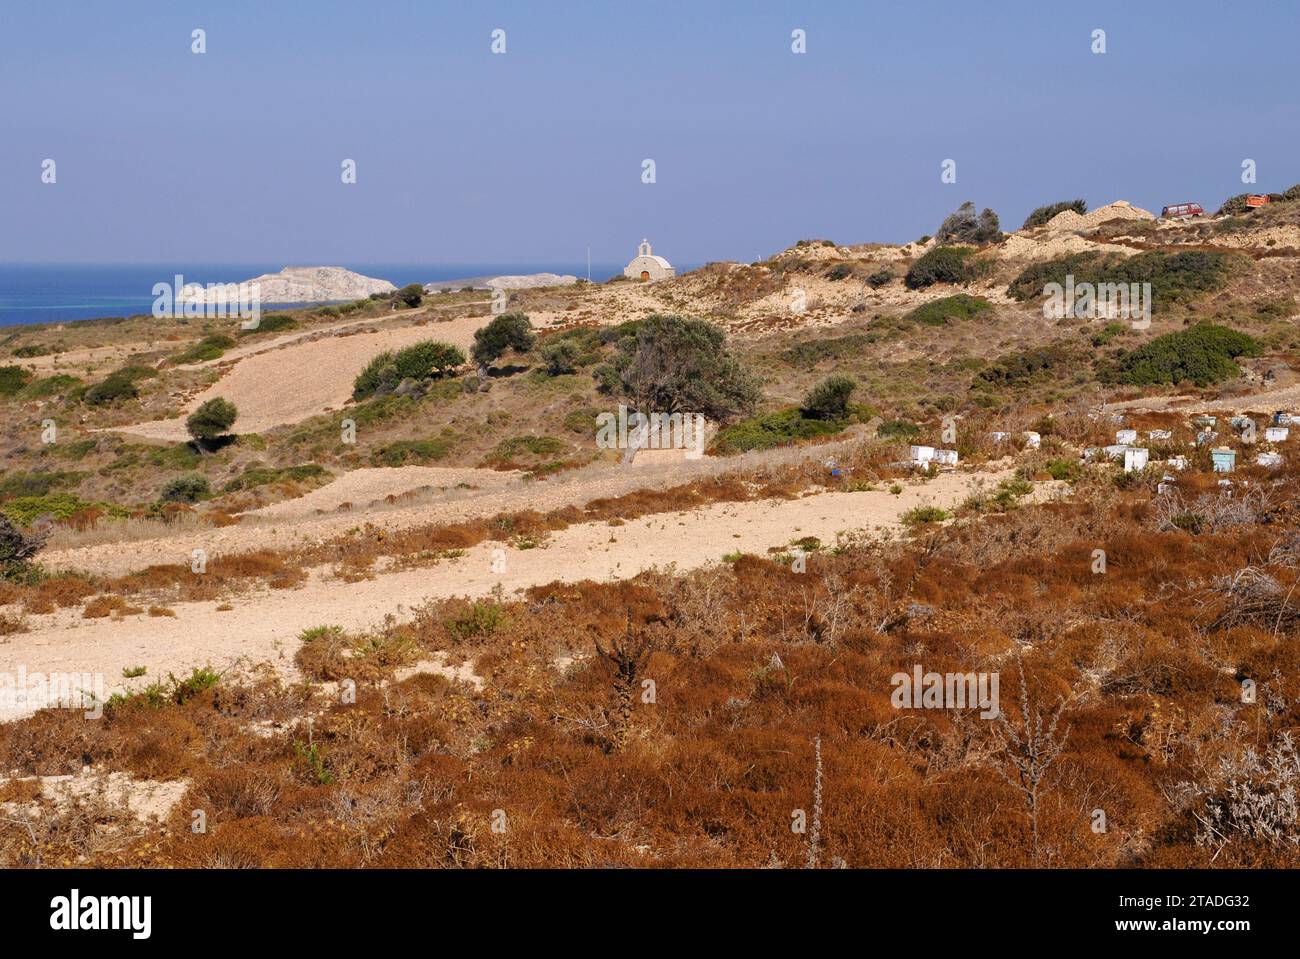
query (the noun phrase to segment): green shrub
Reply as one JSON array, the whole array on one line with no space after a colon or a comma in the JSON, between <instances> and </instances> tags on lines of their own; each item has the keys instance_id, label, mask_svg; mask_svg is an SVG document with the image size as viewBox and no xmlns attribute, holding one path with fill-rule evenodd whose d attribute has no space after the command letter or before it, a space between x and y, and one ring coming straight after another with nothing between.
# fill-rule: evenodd
<instances>
[{"instance_id":1,"label":"green shrub","mask_svg":"<svg viewBox=\"0 0 1300 959\"><path fill-rule=\"evenodd\" d=\"M475 332L471 355L475 363L484 370L510 350L522 354L530 351L535 344L536 335L526 314L515 312L500 315Z\"/></svg>"},{"instance_id":2,"label":"green shrub","mask_svg":"<svg viewBox=\"0 0 1300 959\"><path fill-rule=\"evenodd\" d=\"M1234 361L1239 356L1258 356L1262 351L1260 344L1248 335L1225 327L1212 324L1200 324L1181 331L1166 334L1121 355L1115 363L1103 371L1102 379L1107 382L1129 385L1174 385L1188 381L1198 386L1208 386L1239 375L1241 370Z\"/></svg>"},{"instance_id":3,"label":"green shrub","mask_svg":"<svg viewBox=\"0 0 1300 959\"><path fill-rule=\"evenodd\" d=\"M140 391L135 384L135 377L125 370L119 370L110 374L101 382L91 385L85 392L83 397L86 403L93 405L109 405L123 399L132 399L138 397Z\"/></svg>"},{"instance_id":4,"label":"green shrub","mask_svg":"<svg viewBox=\"0 0 1300 959\"><path fill-rule=\"evenodd\" d=\"M297 322L290 314L276 313L261 316L258 326L254 329L241 329L240 336L268 332L281 332L295 329L299 326Z\"/></svg>"},{"instance_id":5,"label":"green shrub","mask_svg":"<svg viewBox=\"0 0 1300 959\"><path fill-rule=\"evenodd\" d=\"M63 487L76 487L86 474L78 472L63 471L53 472L40 471L27 473L13 473L0 480L0 498L5 499L16 497L41 497L47 495L51 490Z\"/></svg>"},{"instance_id":6,"label":"green shrub","mask_svg":"<svg viewBox=\"0 0 1300 959\"><path fill-rule=\"evenodd\" d=\"M32 380L18 392L19 398L24 400L48 398L54 396L63 395L83 383L78 377L65 374L57 374L48 377Z\"/></svg>"},{"instance_id":7,"label":"green shrub","mask_svg":"<svg viewBox=\"0 0 1300 959\"><path fill-rule=\"evenodd\" d=\"M1060 375L1062 371L1071 365L1069 352L1060 346L1053 345L1025 351L1000 357L977 374L974 382L995 387L1019 387Z\"/></svg>"},{"instance_id":8,"label":"green shrub","mask_svg":"<svg viewBox=\"0 0 1300 959\"><path fill-rule=\"evenodd\" d=\"M354 380L353 399L358 400L374 395L384 395L390 393L405 380L421 381L444 376L466 362L465 354L459 348L445 342L429 340L415 343L396 352L384 351L374 357Z\"/></svg>"},{"instance_id":9,"label":"green shrub","mask_svg":"<svg viewBox=\"0 0 1300 959\"><path fill-rule=\"evenodd\" d=\"M238 412L234 404L220 397L216 397L205 402L186 419L186 427L191 436L200 443L213 441L227 434L237 418Z\"/></svg>"},{"instance_id":10,"label":"green shrub","mask_svg":"<svg viewBox=\"0 0 1300 959\"><path fill-rule=\"evenodd\" d=\"M968 320L992 310L992 304L984 298L961 293L928 302L917 307L905 315L904 319L921 323L930 326L947 326L953 320Z\"/></svg>"},{"instance_id":11,"label":"green shrub","mask_svg":"<svg viewBox=\"0 0 1300 959\"><path fill-rule=\"evenodd\" d=\"M354 381L353 399L357 400L370 396L388 392L395 388L400 382L395 363L395 355L393 351L383 351L371 359Z\"/></svg>"},{"instance_id":12,"label":"green shrub","mask_svg":"<svg viewBox=\"0 0 1300 959\"><path fill-rule=\"evenodd\" d=\"M400 350L394 355L393 362L400 379L422 380L427 378L443 376L466 362L465 353L455 345L433 340L417 342Z\"/></svg>"},{"instance_id":13,"label":"green shrub","mask_svg":"<svg viewBox=\"0 0 1300 959\"><path fill-rule=\"evenodd\" d=\"M36 344L28 344L14 349L11 354L17 358L32 358L50 354L55 352L55 348L51 346Z\"/></svg>"},{"instance_id":14,"label":"green shrub","mask_svg":"<svg viewBox=\"0 0 1300 959\"><path fill-rule=\"evenodd\" d=\"M891 439L912 439L918 437L922 431L920 426L907 420L896 419L883 422L877 427L877 434L880 438Z\"/></svg>"},{"instance_id":15,"label":"green shrub","mask_svg":"<svg viewBox=\"0 0 1300 959\"><path fill-rule=\"evenodd\" d=\"M904 513L901 518L902 523L908 526L914 526L941 522L948 519L951 515L949 511L935 506L924 505L911 508Z\"/></svg>"},{"instance_id":16,"label":"green shrub","mask_svg":"<svg viewBox=\"0 0 1300 959\"><path fill-rule=\"evenodd\" d=\"M851 264L840 263L833 266L826 274L826 278L833 281L839 281L852 276L854 271Z\"/></svg>"},{"instance_id":17,"label":"green shrub","mask_svg":"<svg viewBox=\"0 0 1300 959\"><path fill-rule=\"evenodd\" d=\"M617 369L611 363L601 363L592 370L592 376L596 384L598 392L608 395L616 394L621 387L622 379Z\"/></svg>"},{"instance_id":18,"label":"green shrub","mask_svg":"<svg viewBox=\"0 0 1300 959\"><path fill-rule=\"evenodd\" d=\"M873 334L850 334L842 336L812 339L798 343L784 350L780 355L782 360L794 366L805 368L810 368L825 360L834 360L861 355L867 347L878 341L879 337Z\"/></svg>"},{"instance_id":19,"label":"green shrub","mask_svg":"<svg viewBox=\"0 0 1300 959\"><path fill-rule=\"evenodd\" d=\"M1063 201L1039 207L1032 211L1022 225L1022 229L1028 229L1046 224L1057 215L1067 210L1072 210L1081 215L1087 213L1087 204L1082 198L1069 201Z\"/></svg>"},{"instance_id":20,"label":"green shrub","mask_svg":"<svg viewBox=\"0 0 1300 959\"><path fill-rule=\"evenodd\" d=\"M0 366L0 396L14 396L22 390L32 378L32 374L23 367L15 365Z\"/></svg>"},{"instance_id":21,"label":"green shrub","mask_svg":"<svg viewBox=\"0 0 1300 959\"><path fill-rule=\"evenodd\" d=\"M189 676L181 679L170 673L166 682L160 681L151 683L138 692L130 693L114 693L106 702L106 709L112 711L123 708L144 708L157 709L172 705L183 705L203 692L217 685L222 675L209 667L194 668Z\"/></svg>"},{"instance_id":22,"label":"green shrub","mask_svg":"<svg viewBox=\"0 0 1300 959\"><path fill-rule=\"evenodd\" d=\"M194 503L209 496L211 492L208 480L200 474L191 474L184 476L178 477L170 481L163 487L159 498L161 502Z\"/></svg>"},{"instance_id":23,"label":"green shrub","mask_svg":"<svg viewBox=\"0 0 1300 959\"><path fill-rule=\"evenodd\" d=\"M251 489L278 482L310 480L331 475L328 470L316 463L308 463L284 468L275 468L258 465L247 466L241 475L227 482L223 487L223 492L235 492Z\"/></svg>"},{"instance_id":24,"label":"green shrub","mask_svg":"<svg viewBox=\"0 0 1300 959\"><path fill-rule=\"evenodd\" d=\"M839 433L844 429L845 423L812 419L804 416L798 407L791 407L737 421L720 431L714 441L713 448L716 452L724 455L760 449L766 449Z\"/></svg>"},{"instance_id":25,"label":"green shrub","mask_svg":"<svg viewBox=\"0 0 1300 959\"><path fill-rule=\"evenodd\" d=\"M1251 209L1247 203L1248 193L1242 193L1228 198L1222 204L1215 216L1229 215L1236 216L1246 213Z\"/></svg>"},{"instance_id":26,"label":"green shrub","mask_svg":"<svg viewBox=\"0 0 1300 959\"><path fill-rule=\"evenodd\" d=\"M487 455L487 461L510 462L522 456L553 456L566 452L570 446L562 440L551 437L527 435L510 438L501 442Z\"/></svg>"},{"instance_id":27,"label":"green shrub","mask_svg":"<svg viewBox=\"0 0 1300 959\"><path fill-rule=\"evenodd\" d=\"M385 445L377 449L372 455L372 459L376 464L391 467L397 467L413 461L419 463L441 459L447 455L450 450L450 442L442 438L431 438L422 440L400 440Z\"/></svg>"},{"instance_id":28,"label":"green shrub","mask_svg":"<svg viewBox=\"0 0 1300 959\"><path fill-rule=\"evenodd\" d=\"M1083 283L1151 283L1152 311L1169 304L1186 301L1207 292L1213 292L1223 287L1232 269L1232 259L1228 254L1205 251L1186 251L1172 254L1153 250L1128 258L1091 252L1082 253L1030 265L1013 280L1006 292L1021 303L1042 297L1046 284L1055 283L1065 286L1067 275L1073 275L1076 288Z\"/></svg>"},{"instance_id":29,"label":"green shrub","mask_svg":"<svg viewBox=\"0 0 1300 959\"><path fill-rule=\"evenodd\" d=\"M409 308L413 308L421 305L424 293L423 285L419 283L411 283L398 290L394 295L397 300Z\"/></svg>"},{"instance_id":30,"label":"green shrub","mask_svg":"<svg viewBox=\"0 0 1300 959\"><path fill-rule=\"evenodd\" d=\"M215 334L205 337L193 346L172 358L173 362L179 364L190 364L218 359L223 355L225 350L234 346L235 342L232 338L223 334Z\"/></svg>"},{"instance_id":31,"label":"green shrub","mask_svg":"<svg viewBox=\"0 0 1300 959\"><path fill-rule=\"evenodd\" d=\"M474 601L461 613L448 620L446 624L447 630L457 639L466 640L493 634L506 621L505 610L500 604L489 601Z\"/></svg>"},{"instance_id":32,"label":"green shrub","mask_svg":"<svg viewBox=\"0 0 1300 959\"><path fill-rule=\"evenodd\" d=\"M850 375L834 374L812 388L804 398L801 408L802 415L810 419L826 421L836 421L844 419L848 412L849 401L858 384Z\"/></svg>"},{"instance_id":33,"label":"green shrub","mask_svg":"<svg viewBox=\"0 0 1300 959\"><path fill-rule=\"evenodd\" d=\"M598 424L595 413L588 409L570 411L564 418L562 425L567 431L581 435L596 435Z\"/></svg>"},{"instance_id":34,"label":"green shrub","mask_svg":"<svg viewBox=\"0 0 1300 959\"><path fill-rule=\"evenodd\" d=\"M866 282L873 288L879 288L889 283L895 277L893 271L889 269L881 269L870 274L867 278Z\"/></svg>"},{"instance_id":35,"label":"green shrub","mask_svg":"<svg viewBox=\"0 0 1300 959\"><path fill-rule=\"evenodd\" d=\"M1116 337L1122 335L1130 329L1122 323L1114 322L1109 322L1099 330L1087 331L1088 339L1092 346L1097 347L1104 346Z\"/></svg>"},{"instance_id":36,"label":"green shrub","mask_svg":"<svg viewBox=\"0 0 1300 959\"><path fill-rule=\"evenodd\" d=\"M973 247L937 246L926 253L914 262L905 274L904 283L910 289L922 289L937 283L966 284L977 277L979 269L970 261L975 251Z\"/></svg>"},{"instance_id":37,"label":"green shrub","mask_svg":"<svg viewBox=\"0 0 1300 959\"><path fill-rule=\"evenodd\" d=\"M52 492L41 496L25 496L12 499L0 504L0 510L14 522L21 525L29 525L39 517L48 516L55 520L65 520L79 512L92 507L106 505L85 501L70 492ZM125 511L118 507L110 507L108 511L114 515L124 515Z\"/></svg>"},{"instance_id":38,"label":"green shrub","mask_svg":"<svg viewBox=\"0 0 1300 959\"><path fill-rule=\"evenodd\" d=\"M540 354L548 373L553 376L557 376L574 372L581 350L579 345L572 340L565 340L547 341L540 349Z\"/></svg>"},{"instance_id":39,"label":"green shrub","mask_svg":"<svg viewBox=\"0 0 1300 959\"><path fill-rule=\"evenodd\" d=\"M1073 483L1082 477L1084 473L1083 465L1077 460L1073 459L1054 459L1047 463L1045 470L1053 480L1062 481Z\"/></svg>"}]
</instances>

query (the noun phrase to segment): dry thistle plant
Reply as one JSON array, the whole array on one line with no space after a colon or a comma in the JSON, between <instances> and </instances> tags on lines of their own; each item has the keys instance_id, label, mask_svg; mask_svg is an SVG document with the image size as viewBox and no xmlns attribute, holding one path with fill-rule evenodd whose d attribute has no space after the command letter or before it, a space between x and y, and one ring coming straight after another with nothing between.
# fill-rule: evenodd
<instances>
[{"instance_id":1,"label":"dry thistle plant","mask_svg":"<svg viewBox=\"0 0 1300 959\"><path fill-rule=\"evenodd\" d=\"M1000 764L995 767L1000 775L1022 794L1031 826L1033 855L1037 862L1040 852L1039 810L1042 798L1054 783L1052 767L1063 750L1070 731L1068 725L1058 740L1057 729L1065 704L1063 699L1050 714L1045 714L1041 705L1031 700L1022 660L1017 658L1020 694L1020 720L1014 724L1007 718L1005 711L999 712L993 732L1000 751Z\"/></svg>"},{"instance_id":2,"label":"dry thistle plant","mask_svg":"<svg viewBox=\"0 0 1300 959\"><path fill-rule=\"evenodd\" d=\"M642 668L657 644L645 628L633 631L632 616L629 609L624 637L611 642L608 647L602 645L599 639L594 640L595 651L599 659L611 673L613 705L605 717L613 730L612 749L623 750L630 738L634 697Z\"/></svg>"}]
</instances>

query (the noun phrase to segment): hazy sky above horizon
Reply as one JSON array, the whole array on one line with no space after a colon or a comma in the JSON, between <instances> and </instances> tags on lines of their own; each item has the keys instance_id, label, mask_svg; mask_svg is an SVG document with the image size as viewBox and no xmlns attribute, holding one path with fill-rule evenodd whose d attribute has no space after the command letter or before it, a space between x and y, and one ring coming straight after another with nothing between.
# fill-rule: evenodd
<instances>
[{"instance_id":1,"label":"hazy sky above horizon","mask_svg":"<svg viewBox=\"0 0 1300 959\"><path fill-rule=\"evenodd\" d=\"M1211 209L1235 192L1283 190L1300 179L1300 114L1295 47L1300 8L1293 2L888 3L654 2L449 3L252 0L97 3L5 0L0 46L0 261L132 262L455 263L580 261L589 242L594 262L629 259L643 235L672 261L756 260L808 236L851 242L903 242L926 234L965 199L995 209L1010 230L1036 205L1082 195L1093 207L1120 198L1151 209L1191 199ZM1258 185L1241 184L1241 162L1258 164ZM957 161L957 183L940 183L941 162ZM57 161L57 183L40 182L45 157ZM190 52L193 29L206 30L207 53ZM807 33L807 53L791 53L791 30ZM507 53L492 54L490 33L505 29ZM356 160L357 183L340 182L344 159ZM1106 54L1090 52L1095 28L1106 30ZM645 158L655 160L657 183L641 182Z\"/></svg>"}]
</instances>

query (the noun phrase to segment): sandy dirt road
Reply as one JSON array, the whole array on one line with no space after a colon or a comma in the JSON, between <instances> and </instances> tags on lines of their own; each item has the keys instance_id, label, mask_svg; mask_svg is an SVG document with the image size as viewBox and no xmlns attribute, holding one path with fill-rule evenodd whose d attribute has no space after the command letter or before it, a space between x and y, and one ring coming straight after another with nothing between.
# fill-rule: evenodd
<instances>
[{"instance_id":1,"label":"sandy dirt road","mask_svg":"<svg viewBox=\"0 0 1300 959\"><path fill-rule=\"evenodd\" d=\"M193 549L202 548L209 558L266 548L281 550L320 542L369 522L391 531L429 524L446 524L523 510L548 511L642 490L663 489L718 475L813 460L824 462L858 441L854 432L843 440L810 447L793 447L750 453L738 457L664 460L643 454L629 467L601 463L538 480L527 480L517 473L471 468L408 467L363 469L351 472L309 494L246 514L240 525L174 532L117 541L94 538L90 544L47 549L41 556L42 565L55 570L73 569L103 575L122 575L154 564L187 563ZM399 497L422 486L430 489L388 503L387 496Z\"/></svg>"},{"instance_id":2,"label":"sandy dirt road","mask_svg":"<svg viewBox=\"0 0 1300 959\"><path fill-rule=\"evenodd\" d=\"M517 550L498 543L482 543L461 557L427 568L379 574L371 580L345 584L316 569L304 587L285 591L267 591L234 599L232 610L218 611L214 602L176 604L176 618L133 615L117 620L84 620L74 610L29 617L30 631L6 637L0 645L0 672L64 672L101 674L108 693L199 666L225 668L240 660L276 663L289 672L301 630L326 623L364 631L394 613L399 619L424 602L443 597L488 595L498 585L507 593L555 581L610 580L630 577L654 567L694 568L719 561L730 552L762 553L808 535L833 544L838 534L857 531L872 533L895 526L906 509L926 503L948 508L964 500L978 482L995 483L1011 473L944 474L926 483L907 486L898 496L885 491L814 494L797 500L715 504L690 511L652 515L614 527L604 523L582 524L554 533L543 548ZM147 665L147 679L123 680L123 668ZM506 571L493 572L493 550L505 549ZM27 707L9 703L0 720L21 715Z\"/></svg>"}]
</instances>

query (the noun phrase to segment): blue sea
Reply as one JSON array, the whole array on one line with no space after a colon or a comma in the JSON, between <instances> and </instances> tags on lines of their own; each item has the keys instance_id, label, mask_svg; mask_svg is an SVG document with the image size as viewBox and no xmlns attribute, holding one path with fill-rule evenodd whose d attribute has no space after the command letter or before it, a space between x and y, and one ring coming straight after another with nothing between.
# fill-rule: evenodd
<instances>
[{"instance_id":1,"label":"blue sea","mask_svg":"<svg viewBox=\"0 0 1300 959\"><path fill-rule=\"evenodd\" d=\"M179 273L186 283L228 283L244 281L266 273L276 273L289 264L279 262L235 264L190 263L176 264L0 264L0 326L60 322L151 313L154 300L152 290L155 283L172 283ZM477 277L548 272L586 277L586 261L542 264L501 263L448 265L333 263L370 277L388 280L398 287L411 283L432 283ZM622 264L592 264L591 280L600 283L622 271Z\"/></svg>"}]
</instances>

